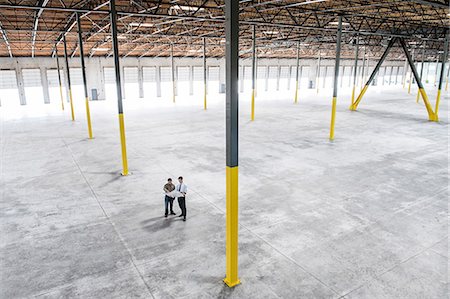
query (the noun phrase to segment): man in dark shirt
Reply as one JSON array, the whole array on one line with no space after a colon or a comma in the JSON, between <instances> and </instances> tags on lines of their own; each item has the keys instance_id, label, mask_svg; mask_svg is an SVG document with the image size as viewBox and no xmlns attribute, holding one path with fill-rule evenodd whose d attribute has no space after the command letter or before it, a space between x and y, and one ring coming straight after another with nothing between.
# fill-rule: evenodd
<instances>
[{"instance_id":1,"label":"man in dark shirt","mask_svg":"<svg viewBox=\"0 0 450 299\"><path fill-rule=\"evenodd\" d=\"M176 190L182 194L182 197L178 197L178 201L180 208L182 212L178 217L183 217L183 221L186 221L186 214L187 216L186 209L186 200L187 187L183 182L183 178L181 175L178 179L179 183L176 188Z\"/></svg>"},{"instance_id":2,"label":"man in dark shirt","mask_svg":"<svg viewBox=\"0 0 450 299\"><path fill-rule=\"evenodd\" d=\"M165 217L169 216L168 215L168 208L170 203L170 214L172 215L176 215L173 211L173 204L174 198L167 195L167 193L171 192L171 191L175 190L175 186L172 182L172 180L173 179L169 178L163 189L166 194L165 197Z\"/></svg>"}]
</instances>

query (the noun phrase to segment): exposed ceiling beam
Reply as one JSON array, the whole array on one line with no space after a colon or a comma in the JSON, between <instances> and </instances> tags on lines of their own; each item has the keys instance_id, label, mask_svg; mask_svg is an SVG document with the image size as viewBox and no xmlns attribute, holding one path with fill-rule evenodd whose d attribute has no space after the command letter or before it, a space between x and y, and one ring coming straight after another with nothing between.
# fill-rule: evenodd
<instances>
[{"instance_id":1,"label":"exposed ceiling beam","mask_svg":"<svg viewBox=\"0 0 450 299\"><path fill-rule=\"evenodd\" d=\"M4 30L1 21L0 24L0 31L7 47L9 54L9 56L12 58L13 57L10 44L8 40L7 34L5 30Z\"/></svg>"},{"instance_id":2,"label":"exposed ceiling beam","mask_svg":"<svg viewBox=\"0 0 450 299\"><path fill-rule=\"evenodd\" d=\"M39 0L37 6L42 7L35 13L35 17L34 22L32 36L32 46L31 44L32 52L32 57L34 57L35 51L35 44L36 34L38 27L39 19L44 10L44 7L48 4L49 0Z\"/></svg>"}]
</instances>

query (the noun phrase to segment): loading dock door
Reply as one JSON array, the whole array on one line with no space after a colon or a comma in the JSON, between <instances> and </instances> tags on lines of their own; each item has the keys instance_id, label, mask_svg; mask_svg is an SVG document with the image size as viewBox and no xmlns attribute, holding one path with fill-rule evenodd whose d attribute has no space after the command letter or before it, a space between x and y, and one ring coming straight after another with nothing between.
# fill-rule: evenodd
<instances>
[{"instance_id":1,"label":"loading dock door","mask_svg":"<svg viewBox=\"0 0 450 299\"><path fill-rule=\"evenodd\" d=\"M41 79L40 69L23 69L22 71L24 84L25 94L27 105L37 105L44 104L44 97Z\"/></svg>"},{"instance_id":2,"label":"loading dock door","mask_svg":"<svg viewBox=\"0 0 450 299\"><path fill-rule=\"evenodd\" d=\"M15 70L0 70L0 107L15 107L20 105L20 100L17 85L16 75Z\"/></svg>"},{"instance_id":3,"label":"loading dock door","mask_svg":"<svg viewBox=\"0 0 450 299\"><path fill-rule=\"evenodd\" d=\"M143 67L143 82L144 94L144 98L149 98L153 99L153 98L157 97L157 90L156 71L156 67Z\"/></svg>"}]
</instances>

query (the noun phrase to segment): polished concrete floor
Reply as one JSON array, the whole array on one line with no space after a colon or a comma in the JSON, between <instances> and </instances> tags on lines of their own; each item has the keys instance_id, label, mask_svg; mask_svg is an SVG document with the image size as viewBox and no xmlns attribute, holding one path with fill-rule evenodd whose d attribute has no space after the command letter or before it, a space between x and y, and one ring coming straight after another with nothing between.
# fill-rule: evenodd
<instances>
[{"instance_id":1,"label":"polished concrete floor","mask_svg":"<svg viewBox=\"0 0 450 299\"><path fill-rule=\"evenodd\" d=\"M415 95L408 95L404 89L370 88L357 113L348 110L348 95L340 95L336 123L336 138L333 143L328 140L331 92L301 96L298 106L289 99L257 100L256 121L249 122L249 97L241 98L240 145L240 201L239 260L241 285L229 290L222 282L225 271L225 174L224 104L211 104L209 111L202 111L202 97L196 106L166 104L158 106L149 99L125 102L125 112L130 176L121 177L120 149L116 105L106 102L91 102L95 140L88 141L82 99L76 99L77 121L70 122L68 110L61 112L54 106L46 108L37 115L25 107L15 116L3 110L1 125L1 191L0 298L383 298L448 298L448 93L443 100L439 123L428 122L424 105L415 103ZM164 218L162 186L167 178L183 175L188 186L188 219L185 223L177 217Z\"/></svg>"}]
</instances>

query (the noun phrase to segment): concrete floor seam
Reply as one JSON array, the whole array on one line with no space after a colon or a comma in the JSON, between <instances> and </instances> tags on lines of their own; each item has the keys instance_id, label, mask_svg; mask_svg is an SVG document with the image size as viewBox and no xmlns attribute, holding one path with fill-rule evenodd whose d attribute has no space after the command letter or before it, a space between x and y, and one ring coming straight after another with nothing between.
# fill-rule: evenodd
<instances>
[{"instance_id":1,"label":"concrete floor seam","mask_svg":"<svg viewBox=\"0 0 450 299\"><path fill-rule=\"evenodd\" d=\"M63 137L61 137L62 140L69 151L74 162L78 168L81 175L86 183L89 187L92 193L103 213L113 228L117 236L120 240L122 244L127 251L130 256L130 259L132 263L134 268L140 277L150 295L155 299L154 295L153 294L150 289L150 287L144 278L142 274L138 268L135 262L135 258L134 256L119 232L101 204L95 192L85 176L84 175L82 170L75 158L72 151L68 145L66 143Z\"/></svg>"}]
</instances>

